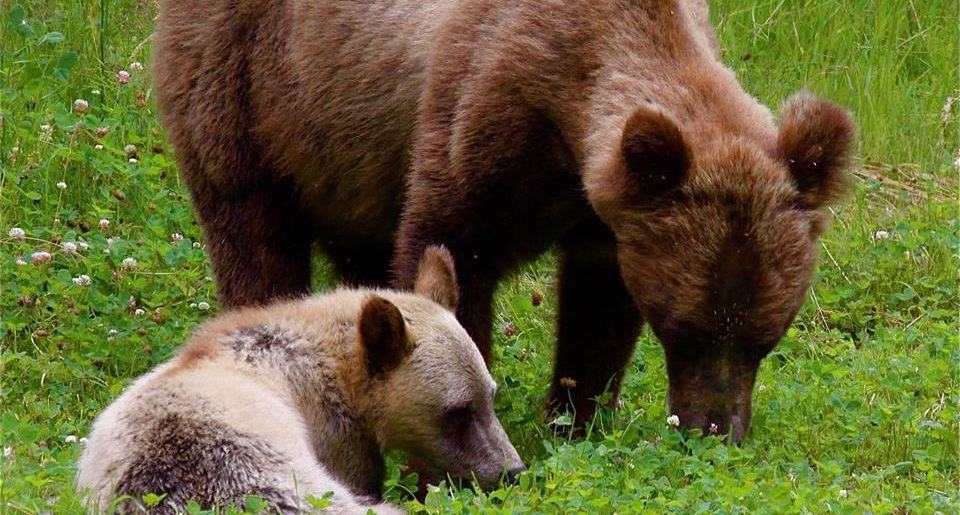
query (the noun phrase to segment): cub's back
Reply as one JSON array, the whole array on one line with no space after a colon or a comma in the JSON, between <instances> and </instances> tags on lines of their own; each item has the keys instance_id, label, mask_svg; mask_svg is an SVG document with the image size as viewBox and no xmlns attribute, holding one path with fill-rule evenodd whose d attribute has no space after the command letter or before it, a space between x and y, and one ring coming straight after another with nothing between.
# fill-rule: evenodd
<instances>
[{"instance_id":1,"label":"cub's back","mask_svg":"<svg viewBox=\"0 0 960 515\"><path fill-rule=\"evenodd\" d=\"M163 502L182 507L192 499L206 506L242 503L246 495L259 495L281 510L295 510L299 502L293 487L295 474L302 486L314 486L323 473L315 464L302 459L311 455L303 437L302 424L284 400L257 384L231 374L202 369L178 371L171 365L164 365L136 383L97 419L79 465L78 487L94 490L101 505L118 496L128 495L137 500L150 493L166 493Z\"/></svg>"}]
</instances>

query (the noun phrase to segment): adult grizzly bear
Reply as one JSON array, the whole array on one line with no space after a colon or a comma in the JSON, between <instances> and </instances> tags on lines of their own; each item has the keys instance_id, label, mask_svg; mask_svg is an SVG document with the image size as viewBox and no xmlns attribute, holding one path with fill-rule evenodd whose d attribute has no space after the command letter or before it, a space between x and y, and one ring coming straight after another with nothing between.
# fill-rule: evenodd
<instances>
[{"instance_id":1,"label":"adult grizzly bear","mask_svg":"<svg viewBox=\"0 0 960 515\"><path fill-rule=\"evenodd\" d=\"M705 3L699 0L386 0L370 2L339 0L169 0L161 2L154 67L160 107L206 234L223 304L241 305L309 291L311 243L318 243L348 283L384 284L392 267L394 286L411 287L420 253L432 243L447 245L455 258L462 294L458 317L488 359L491 353L491 300L499 278L555 245L559 254L559 311L556 365L549 403L574 407L580 424L593 414L595 397L608 388L616 395L643 319L648 322L664 345L670 382L669 405L684 426L729 433L739 441L750 426L752 384L761 359L774 347L804 301L825 216L820 208L841 194L855 124L842 108L801 93L782 107L777 128L769 111L741 89L732 72L720 62Z\"/></svg>"}]
</instances>

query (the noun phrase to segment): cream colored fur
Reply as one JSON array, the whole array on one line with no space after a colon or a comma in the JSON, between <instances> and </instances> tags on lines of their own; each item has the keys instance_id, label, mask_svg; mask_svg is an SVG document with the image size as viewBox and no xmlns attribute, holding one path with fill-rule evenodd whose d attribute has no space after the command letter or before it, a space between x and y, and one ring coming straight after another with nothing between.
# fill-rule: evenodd
<instances>
[{"instance_id":1,"label":"cream colored fur","mask_svg":"<svg viewBox=\"0 0 960 515\"><path fill-rule=\"evenodd\" d=\"M92 490L101 507L117 496L117 487L134 465L165 449L151 440L150 423L172 415L199 422L213 421L242 436L232 443L242 450L266 446L275 457L244 473L297 508L306 508L305 497L332 491L335 513L364 513L369 507L379 513L400 512L396 507L369 502L380 495L369 484L371 476L382 482L382 448L393 448L411 452L442 468L466 475L470 472L449 467L431 449L443 446L442 412L449 407L473 402L488 410L488 434L500 456L473 452L490 463L465 463L478 476L490 476L520 461L491 409L495 386L476 348L451 312L421 296L381 290L339 290L332 293L261 309L248 309L226 314L202 326L176 357L138 380L96 420L79 465L78 487ZM365 300L377 295L395 305L403 315L413 350L397 368L377 378L367 375L357 331L357 317Z\"/></svg>"}]
</instances>

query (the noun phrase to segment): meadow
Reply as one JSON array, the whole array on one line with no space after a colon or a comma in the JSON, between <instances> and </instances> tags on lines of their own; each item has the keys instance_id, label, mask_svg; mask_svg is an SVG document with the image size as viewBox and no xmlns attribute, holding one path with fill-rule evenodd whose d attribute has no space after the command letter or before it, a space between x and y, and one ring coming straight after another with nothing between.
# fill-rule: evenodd
<instances>
[{"instance_id":1,"label":"meadow","mask_svg":"<svg viewBox=\"0 0 960 515\"><path fill-rule=\"evenodd\" d=\"M779 347L762 364L755 391L753 430L739 447L677 431L666 424L666 374L660 345L647 330L641 337L624 386L621 408L599 414L583 439L567 438L568 415L545 419L540 409L551 371L554 305L554 259L547 255L504 282L497 296L494 377L501 383L497 412L530 469L515 483L487 493L441 483L420 502L410 495L417 478L403 472L401 456L391 458L385 495L415 513L536 513L957 513L960 501L958 271L960 244L960 79L958 75L958 0L715 0L712 7L727 61L750 92L775 109L790 92L804 87L851 108L861 126L854 192L834 210L835 222L823 237L819 268L808 301ZM217 302L201 234L155 111L149 71L154 2L147 0L3 0L0 4L0 442L0 513L83 513L85 504L72 488L76 461L93 418L133 379L170 355L197 324L217 314ZM334 285L320 265L316 289ZM245 511L256 512L259 504L252 498Z\"/></svg>"}]
</instances>

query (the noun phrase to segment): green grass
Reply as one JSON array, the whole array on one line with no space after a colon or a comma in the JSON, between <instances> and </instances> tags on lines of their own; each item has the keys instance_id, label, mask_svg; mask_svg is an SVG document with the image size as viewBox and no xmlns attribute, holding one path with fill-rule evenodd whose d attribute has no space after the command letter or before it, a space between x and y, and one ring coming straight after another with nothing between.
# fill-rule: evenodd
<instances>
[{"instance_id":1,"label":"green grass","mask_svg":"<svg viewBox=\"0 0 960 515\"><path fill-rule=\"evenodd\" d=\"M549 376L553 341L553 260L548 256L505 281L497 298L497 361L493 371L502 387L497 410L531 470L515 485L484 494L445 487L430 492L424 504L408 501L409 510L496 512L853 512L957 512L959 403L958 254L960 243L958 204L958 4L955 0L719 0L712 3L727 61L736 69L746 88L773 107L801 86L851 107L861 126L861 156L855 193L835 211L838 219L824 237L822 257L813 294L779 348L763 364L757 381L754 428L742 445L730 448L714 438L689 438L666 427L666 377L660 347L649 333L643 334L624 389L622 409L601 414L587 438L571 441L561 436L568 419L543 420L539 409ZM80 444L68 440L85 435L92 420L131 380L168 356L196 325L217 311L200 233L152 104L148 73L132 71L129 85L119 85L116 72L149 59L152 1L30 0L21 7L9 1L0 4L0 229L0 375L0 513L80 513L84 504L71 488ZM388 497L400 502L412 481L394 463L389 470ZM29 265L32 252L52 253L47 264ZM77 98L88 100L89 113L72 112ZM13 226L26 230L24 240L7 236ZM542 292L546 302L533 308L531 293ZM134 144L137 163L130 162L125 146ZM70 255L68 242L90 245ZM91 278L89 287L73 283L82 274ZM138 265L124 268L124 258L135 258Z\"/></svg>"}]
</instances>

